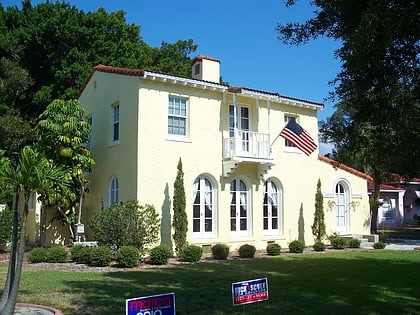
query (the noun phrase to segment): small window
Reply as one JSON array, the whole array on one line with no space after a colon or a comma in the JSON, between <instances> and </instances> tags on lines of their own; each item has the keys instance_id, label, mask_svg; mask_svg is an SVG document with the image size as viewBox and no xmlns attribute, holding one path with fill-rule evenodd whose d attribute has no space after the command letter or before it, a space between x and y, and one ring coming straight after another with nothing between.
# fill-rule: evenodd
<instances>
[{"instance_id":1,"label":"small window","mask_svg":"<svg viewBox=\"0 0 420 315\"><path fill-rule=\"evenodd\" d=\"M92 130L90 129L86 145L86 147L89 151L91 150L92 138ZM91 129L92 127L93 120L92 116L89 116L86 119L86 121L89 125Z\"/></svg>"},{"instance_id":2,"label":"small window","mask_svg":"<svg viewBox=\"0 0 420 315\"><path fill-rule=\"evenodd\" d=\"M187 136L187 100L185 99L173 97L169 97L168 108L168 134L172 135Z\"/></svg>"},{"instance_id":3,"label":"small window","mask_svg":"<svg viewBox=\"0 0 420 315\"><path fill-rule=\"evenodd\" d=\"M120 107L119 105L115 105L114 107L113 105L113 133L112 138L113 142L118 142L119 140L119 123Z\"/></svg>"},{"instance_id":4,"label":"small window","mask_svg":"<svg viewBox=\"0 0 420 315\"><path fill-rule=\"evenodd\" d=\"M109 187L109 203L110 205L118 202L119 198L119 183L117 177L113 177L111 180Z\"/></svg>"},{"instance_id":5,"label":"small window","mask_svg":"<svg viewBox=\"0 0 420 315\"><path fill-rule=\"evenodd\" d=\"M292 116L289 116L285 115L284 118L284 126L286 126L289 121L293 119L296 120L296 117ZM288 148L295 147L296 147L296 145L289 141L290 140L285 139L285 147L290 147Z\"/></svg>"},{"instance_id":6,"label":"small window","mask_svg":"<svg viewBox=\"0 0 420 315\"><path fill-rule=\"evenodd\" d=\"M199 63L195 65L194 70L194 74L196 75L200 74L200 70L201 66L200 68L200 63Z\"/></svg>"}]
</instances>

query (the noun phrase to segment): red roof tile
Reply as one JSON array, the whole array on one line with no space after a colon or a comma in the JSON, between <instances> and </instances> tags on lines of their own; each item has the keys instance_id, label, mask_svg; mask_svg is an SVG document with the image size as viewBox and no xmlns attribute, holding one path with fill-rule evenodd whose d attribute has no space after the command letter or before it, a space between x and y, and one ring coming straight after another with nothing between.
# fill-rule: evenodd
<instances>
[{"instance_id":1,"label":"red roof tile","mask_svg":"<svg viewBox=\"0 0 420 315\"><path fill-rule=\"evenodd\" d=\"M352 174L363 178L369 181L373 181L373 178L370 176L360 171L350 167L346 165L336 161L324 156L320 155L319 154L318 159L327 163L333 166L334 167L342 169Z\"/></svg>"}]
</instances>

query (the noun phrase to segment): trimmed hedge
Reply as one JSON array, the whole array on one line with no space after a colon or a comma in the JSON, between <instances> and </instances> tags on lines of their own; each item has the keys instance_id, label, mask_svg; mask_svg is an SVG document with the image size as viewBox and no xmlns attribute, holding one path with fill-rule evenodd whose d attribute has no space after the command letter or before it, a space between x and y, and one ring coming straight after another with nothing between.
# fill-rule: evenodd
<instances>
[{"instance_id":1,"label":"trimmed hedge","mask_svg":"<svg viewBox=\"0 0 420 315\"><path fill-rule=\"evenodd\" d=\"M203 252L203 251L202 247L195 245L187 245L186 247L182 249L180 257L183 260L189 262L197 262L201 259Z\"/></svg>"},{"instance_id":2,"label":"trimmed hedge","mask_svg":"<svg viewBox=\"0 0 420 315\"><path fill-rule=\"evenodd\" d=\"M63 246L56 246L49 248L47 251L47 262L52 263L66 263L69 257L69 252L67 248Z\"/></svg>"},{"instance_id":3,"label":"trimmed hedge","mask_svg":"<svg viewBox=\"0 0 420 315\"><path fill-rule=\"evenodd\" d=\"M123 246L118 250L116 258L119 266L120 267L132 268L138 266L140 257L140 253L138 249L136 247L132 246Z\"/></svg>"},{"instance_id":4,"label":"trimmed hedge","mask_svg":"<svg viewBox=\"0 0 420 315\"><path fill-rule=\"evenodd\" d=\"M267 255L273 256L277 256L280 255L281 251L281 246L279 244L275 243L270 243L272 244L268 244L266 248Z\"/></svg>"},{"instance_id":5,"label":"trimmed hedge","mask_svg":"<svg viewBox=\"0 0 420 315\"><path fill-rule=\"evenodd\" d=\"M212 255L214 259L220 260L224 260L228 258L229 254L229 246L225 244L219 243L211 247Z\"/></svg>"},{"instance_id":6,"label":"trimmed hedge","mask_svg":"<svg viewBox=\"0 0 420 315\"><path fill-rule=\"evenodd\" d=\"M248 244L244 244L240 246L238 251L241 258L253 258L255 254L256 250L255 246Z\"/></svg>"},{"instance_id":7,"label":"trimmed hedge","mask_svg":"<svg viewBox=\"0 0 420 315\"><path fill-rule=\"evenodd\" d=\"M167 245L163 244L150 249L150 260L151 264L158 265L162 265L167 264L168 261L171 256L172 258L172 250Z\"/></svg>"},{"instance_id":8,"label":"trimmed hedge","mask_svg":"<svg viewBox=\"0 0 420 315\"><path fill-rule=\"evenodd\" d=\"M325 251L326 247L326 246L322 241L318 241L314 243L313 248L314 250L318 252Z\"/></svg>"},{"instance_id":9,"label":"trimmed hedge","mask_svg":"<svg viewBox=\"0 0 420 315\"><path fill-rule=\"evenodd\" d=\"M305 247L304 243L298 240L293 240L289 245L289 251L292 253L303 253L303 251Z\"/></svg>"},{"instance_id":10,"label":"trimmed hedge","mask_svg":"<svg viewBox=\"0 0 420 315\"><path fill-rule=\"evenodd\" d=\"M37 263L46 262L47 260L47 255L48 251L46 248L42 247L36 247L38 248L34 248L29 252L28 257L28 261L31 263Z\"/></svg>"}]
</instances>

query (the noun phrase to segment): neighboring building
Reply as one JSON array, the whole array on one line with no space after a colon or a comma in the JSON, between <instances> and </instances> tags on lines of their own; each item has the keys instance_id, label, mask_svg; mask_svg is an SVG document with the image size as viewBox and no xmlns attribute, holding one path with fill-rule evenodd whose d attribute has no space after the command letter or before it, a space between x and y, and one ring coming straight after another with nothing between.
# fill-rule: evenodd
<instances>
[{"instance_id":1,"label":"neighboring building","mask_svg":"<svg viewBox=\"0 0 420 315\"><path fill-rule=\"evenodd\" d=\"M394 175L392 180L387 181L380 186L380 195L379 200L381 204L378 210L378 228L389 227L397 227L407 225L414 225L416 224L414 216L420 216L420 179L415 178L408 181L397 175ZM373 194L373 183L369 181L368 192Z\"/></svg>"},{"instance_id":2,"label":"neighboring building","mask_svg":"<svg viewBox=\"0 0 420 315\"><path fill-rule=\"evenodd\" d=\"M171 244L173 184L176 178L178 160L182 158L188 220L188 243L204 246L227 242L233 250L246 243L255 245L259 249L264 249L268 243L275 242L286 248L291 240L304 238L307 244L314 243L311 228L314 218L314 207L317 181L321 178L327 234L369 234L370 226L367 184L369 176L318 155L318 149L308 156L278 134L289 120L294 118L318 143L318 128L317 111L324 109L322 104L284 96L280 94L240 87L233 87L220 83L220 61L199 55L192 64L193 77L189 78L152 71L98 65L93 69L80 93L79 100L92 127L89 146L96 163L92 170L90 191L85 200L82 221L86 224L93 213L113 203L133 199L142 204L153 204L161 215L161 242Z\"/></svg>"}]
</instances>

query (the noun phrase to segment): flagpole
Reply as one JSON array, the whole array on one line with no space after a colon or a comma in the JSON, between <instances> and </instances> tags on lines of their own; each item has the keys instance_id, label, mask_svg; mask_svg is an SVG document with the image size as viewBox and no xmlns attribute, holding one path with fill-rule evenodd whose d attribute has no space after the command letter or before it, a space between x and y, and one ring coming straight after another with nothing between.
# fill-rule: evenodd
<instances>
[{"instance_id":1,"label":"flagpole","mask_svg":"<svg viewBox=\"0 0 420 315\"><path fill-rule=\"evenodd\" d=\"M276 140L279 138L280 134L278 134L271 144L270 147L271 148Z\"/></svg>"}]
</instances>

